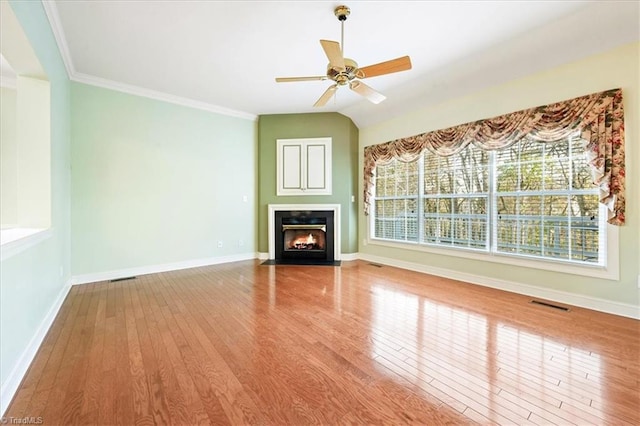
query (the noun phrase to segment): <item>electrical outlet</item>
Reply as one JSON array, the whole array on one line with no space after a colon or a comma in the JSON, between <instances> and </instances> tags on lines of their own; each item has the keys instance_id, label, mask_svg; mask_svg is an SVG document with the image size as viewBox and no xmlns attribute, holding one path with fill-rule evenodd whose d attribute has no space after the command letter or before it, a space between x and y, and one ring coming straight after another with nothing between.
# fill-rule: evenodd
<instances>
[{"instance_id":1,"label":"electrical outlet","mask_svg":"<svg viewBox=\"0 0 640 426\"><path fill-rule=\"evenodd\" d=\"M246 203L248 202L248 196L246 195L245 194L242 198L243 202Z\"/></svg>"},{"instance_id":2,"label":"electrical outlet","mask_svg":"<svg viewBox=\"0 0 640 426\"><path fill-rule=\"evenodd\" d=\"M217 243L217 247L220 248L224 247L223 246L223 241L219 240Z\"/></svg>"},{"instance_id":3,"label":"electrical outlet","mask_svg":"<svg viewBox=\"0 0 640 426\"><path fill-rule=\"evenodd\" d=\"M240 247L244 246L244 242L243 239L239 239L238 242L238 246Z\"/></svg>"}]
</instances>

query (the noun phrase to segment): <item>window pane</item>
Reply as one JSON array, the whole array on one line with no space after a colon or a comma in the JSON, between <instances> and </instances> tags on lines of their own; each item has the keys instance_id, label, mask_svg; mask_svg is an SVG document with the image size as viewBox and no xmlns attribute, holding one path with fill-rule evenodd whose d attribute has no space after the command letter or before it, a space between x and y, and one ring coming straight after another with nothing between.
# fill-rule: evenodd
<instances>
[{"instance_id":1,"label":"window pane","mask_svg":"<svg viewBox=\"0 0 640 426\"><path fill-rule=\"evenodd\" d=\"M586 154L584 150L584 141L579 138L575 138L572 142L572 153L573 155L571 159L572 173L572 189L593 189L594 187L591 169L590 168L587 162Z\"/></svg>"},{"instance_id":2,"label":"window pane","mask_svg":"<svg viewBox=\"0 0 640 426\"><path fill-rule=\"evenodd\" d=\"M377 171L376 169L377 175L375 179L375 192L376 198L383 197L386 195L386 190L385 192L386 185L385 181L387 180L384 177L380 176L380 169L379 167Z\"/></svg>"},{"instance_id":3,"label":"window pane","mask_svg":"<svg viewBox=\"0 0 640 426\"><path fill-rule=\"evenodd\" d=\"M488 224L486 214L488 210L489 174L489 153L470 145L457 154L447 157L439 157L434 154L426 153L423 160L424 178L423 219L422 224L423 230L422 241L430 244L487 249ZM466 197L474 194L479 194L479 197ZM456 195L466 195L461 197Z\"/></svg>"},{"instance_id":4,"label":"window pane","mask_svg":"<svg viewBox=\"0 0 640 426\"><path fill-rule=\"evenodd\" d=\"M438 180L439 174L439 165L440 161L438 157L434 154L428 152L424 154L424 194L437 194L438 192L439 184Z\"/></svg>"},{"instance_id":5,"label":"window pane","mask_svg":"<svg viewBox=\"0 0 640 426\"><path fill-rule=\"evenodd\" d=\"M376 166L376 190L374 226L374 237L402 241L418 241L418 213L417 209L418 175L419 168L417 162L407 163L395 160L384 166Z\"/></svg>"},{"instance_id":6,"label":"window pane","mask_svg":"<svg viewBox=\"0 0 640 426\"><path fill-rule=\"evenodd\" d=\"M500 252L594 263L599 263L599 230L597 189L591 185L589 167L586 163L583 143L576 138L548 143L542 143L526 139L496 153L496 182L495 205L497 221L496 228L496 250Z\"/></svg>"},{"instance_id":7,"label":"window pane","mask_svg":"<svg viewBox=\"0 0 640 426\"><path fill-rule=\"evenodd\" d=\"M508 148L495 152L497 192L513 192L518 190L519 179L518 152L518 145L516 144Z\"/></svg>"},{"instance_id":8,"label":"window pane","mask_svg":"<svg viewBox=\"0 0 640 426\"><path fill-rule=\"evenodd\" d=\"M375 231L375 236L379 238L406 241L418 241L417 199L413 198L412 199L376 200Z\"/></svg>"},{"instance_id":9,"label":"window pane","mask_svg":"<svg viewBox=\"0 0 640 426\"><path fill-rule=\"evenodd\" d=\"M569 182L571 170L569 143L567 139L559 142L548 143L544 144L545 151L544 160L544 167L545 169L543 185L545 190L565 189L569 188Z\"/></svg>"},{"instance_id":10,"label":"window pane","mask_svg":"<svg viewBox=\"0 0 640 426\"><path fill-rule=\"evenodd\" d=\"M598 201L598 196L594 194L592 195L575 195L571 197L572 213L573 213L571 231L571 244L572 248L571 253L572 259L587 262L598 262L599 242L598 234L599 220L598 214L599 210Z\"/></svg>"},{"instance_id":11,"label":"window pane","mask_svg":"<svg viewBox=\"0 0 640 426\"><path fill-rule=\"evenodd\" d=\"M423 241L427 243L436 243L439 235L439 227L438 200L436 199L425 198L423 204L423 213L424 217L423 226Z\"/></svg>"}]
</instances>

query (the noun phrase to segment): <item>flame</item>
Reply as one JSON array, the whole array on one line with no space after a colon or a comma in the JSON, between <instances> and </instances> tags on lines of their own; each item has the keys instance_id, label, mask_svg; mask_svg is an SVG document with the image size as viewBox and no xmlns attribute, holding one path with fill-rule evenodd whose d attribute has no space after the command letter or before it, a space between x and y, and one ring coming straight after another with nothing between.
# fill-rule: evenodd
<instances>
[{"instance_id":1,"label":"flame","mask_svg":"<svg viewBox=\"0 0 640 426\"><path fill-rule=\"evenodd\" d=\"M312 233L309 233L308 236L301 236L292 241L291 245L292 249L294 247L300 249L305 249L313 247L317 242L317 240Z\"/></svg>"}]
</instances>

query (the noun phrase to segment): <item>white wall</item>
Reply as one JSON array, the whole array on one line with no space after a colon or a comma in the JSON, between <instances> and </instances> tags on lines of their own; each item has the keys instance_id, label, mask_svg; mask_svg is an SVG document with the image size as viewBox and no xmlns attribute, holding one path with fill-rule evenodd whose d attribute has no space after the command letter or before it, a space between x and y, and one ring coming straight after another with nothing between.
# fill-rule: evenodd
<instances>
[{"instance_id":1,"label":"white wall","mask_svg":"<svg viewBox=\"0 0 640 426\"><path fill-rule=\"evenodd\" d=\"M465 259L462 263L459 257L421 252L404 248L392 248L362 243L367 237L368 218L361 211L359 229L360 253L367 257L424 271L456 277L481 284L493 286L640 318L638 306L638 253L640 249L640 205L639 201L640 163L640 110L639 106L640 82L640 44L635 43L472 94L445 102L439 105L418 110L360 130L360 152L367 146L507 113L539 105L543 105L609 89L622 88L624 99L626 139L627 191L627 224L619 230L620 280L608 280ZM360 162L360 182L362 182L362 156Z\"/></svg>"}]
</instances>

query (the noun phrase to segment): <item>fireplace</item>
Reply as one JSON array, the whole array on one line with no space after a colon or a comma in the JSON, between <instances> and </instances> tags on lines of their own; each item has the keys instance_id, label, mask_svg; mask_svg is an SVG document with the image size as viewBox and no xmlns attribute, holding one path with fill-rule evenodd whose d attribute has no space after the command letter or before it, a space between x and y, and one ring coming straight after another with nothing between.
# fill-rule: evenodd
<instances>
[{"instance_id":1,"label":"fireplace","mask_svg":"<svg viewBox=\"0 0 640 426\"><path fill-rule=\"evenodd\" d=\"M334 261L334 246L333 242L334 234L333 230L334 224L334 218L333 211L308 211L295 210L291 211L275 211L275 261L281 263L325 263Z\"/></svg>"},{"instance_id":2,"label":"fireplace","mask_svg":"<svg viewBox=\"0 0 640 426\"><path fill-rule=\"evenodd\" d=\"M339 265L340 254L339 245L339 205L306 205L269 205L269 264L300 264Z\"/></svg>"}]
</instances>

